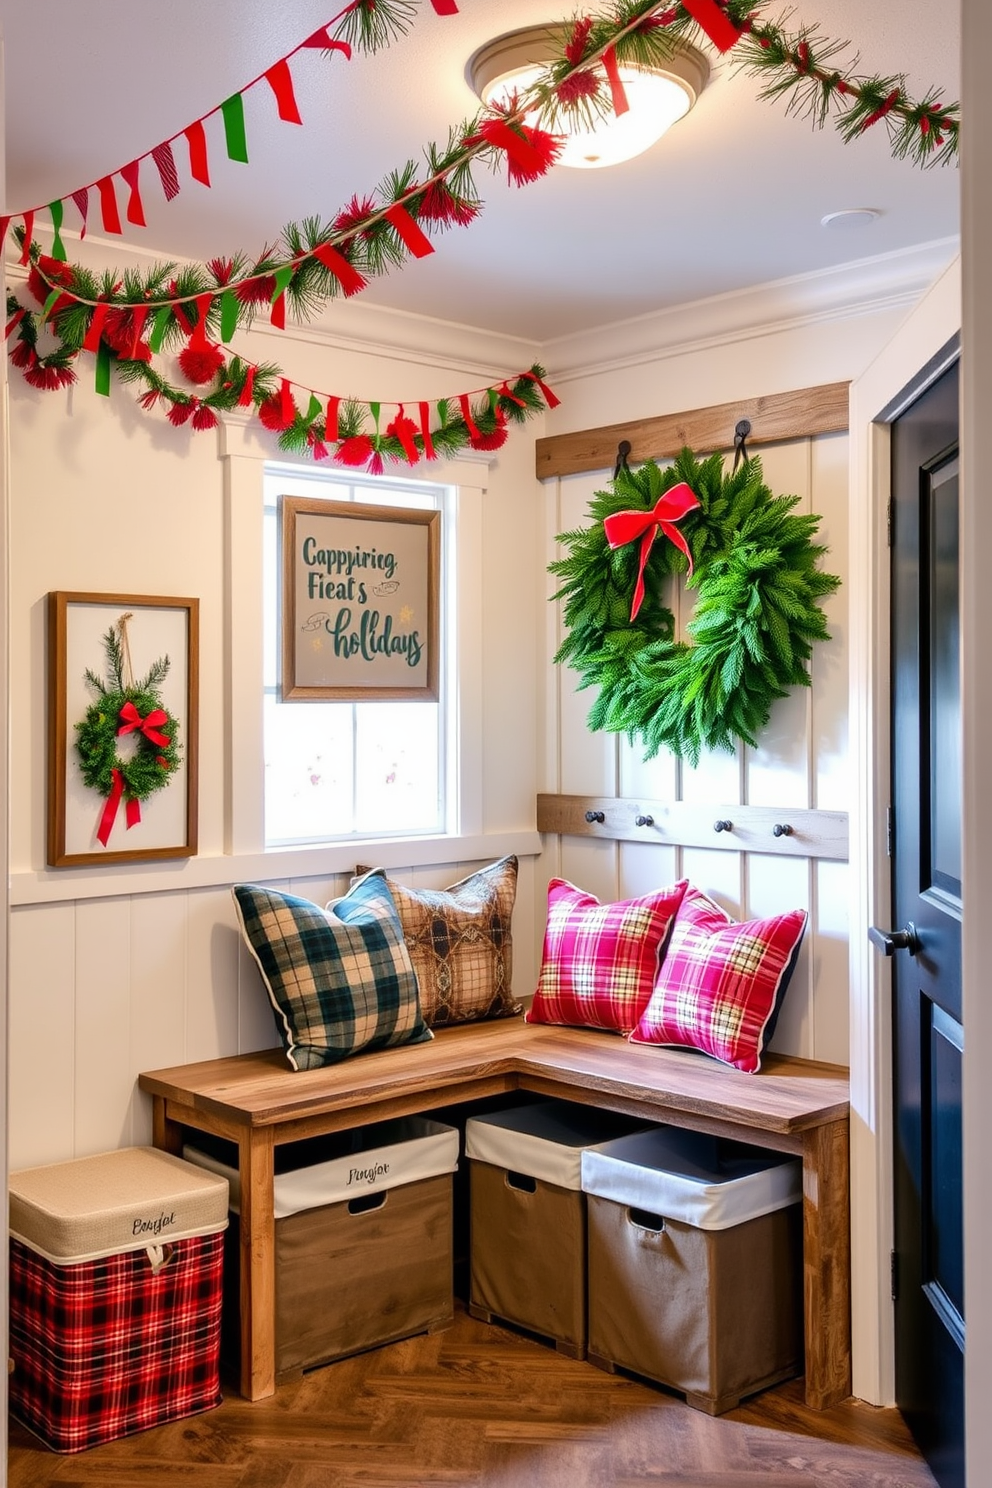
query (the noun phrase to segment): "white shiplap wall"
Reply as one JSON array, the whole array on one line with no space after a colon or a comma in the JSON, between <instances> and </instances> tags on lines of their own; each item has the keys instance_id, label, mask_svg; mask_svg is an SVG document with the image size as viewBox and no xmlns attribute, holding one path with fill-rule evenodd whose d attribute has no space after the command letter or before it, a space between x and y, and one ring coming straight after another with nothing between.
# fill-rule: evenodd
<instances>
[{"instance_id":1,"label":"white shiplap wall","mask_svg":"<svg viewBox=\"0 0 992 1488\"><path fill-rule=\"evenodd\" d=\"M776 706L759 748L706 755L695 769L666 753L649 762L621 736L590 732L585 723L592 694L575 690L575 673L549 662L561 638L559 605L549 605L544 790L555 793L710 803L846 810L849 796L846 593L843 586L824 602L832 638L814 648L811 689L799 689ZM745 919L802 906L810 911L809 929L775 1034L775 1049L840 1064L848 1064L848 864L775 855L561 837L548 840L541 873L562 876L606 900L645 893L684 875L714 896L731 914ZM848 436L829 435L760 447L766 481L774 494L796 494L800 511L820 514L819 539L830 548L823 566L845 579L847 567ZM608 471L564 478L546 484L548 561L558 554L553 535L588 523L588 500L608 479ZM675 595L676 621L681 628L691 616L691 598Z\"/></svg>"},{"instance_id":2,"label":"white shiplap wall","mask_svg":"<svg viewBox=\"0 0 992 1488\"><path fill-rule=\"evenodd\" d=\"M17 906L11 915L11 1042L10 1101L17 1118L10 1130L10 1164L15 1169L151 1141L151 1100L136 1089L136 1075L144 1070L274 1046L278 1041L273 1015L258 970L240 937L230 888L219 887ZM514 915L516 989L532 986L534 859L521 857L517 908ZM482 861L421 867L389 867L392 876L415 887L444 888L484 865ZM274 880L272 886L322 904L347 891L349 876Z\"/></svg>"}]
</instances>

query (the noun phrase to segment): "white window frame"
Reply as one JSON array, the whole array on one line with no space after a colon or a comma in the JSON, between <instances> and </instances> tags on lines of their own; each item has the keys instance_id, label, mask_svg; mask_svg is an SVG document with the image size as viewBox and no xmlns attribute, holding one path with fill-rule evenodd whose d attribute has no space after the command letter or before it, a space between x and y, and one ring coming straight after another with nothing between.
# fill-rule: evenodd
<instances>
[{"instance_id":1,"label":"white window frame","mask_svg":"<svg viewBox=\"0 0 992 1488\"><path fill-rule=\"evenodd\" d=\"M489 460L459 458L430 467L429 483L451 487L450 508L454 533L454 599L448 622L457 638L457 658L451 675L446 769L449 831L419 836L348 838L289 848L265 849L263 713L263 619L262 610L264 475L266 463L308 470L309 462L273 458L272 448L262 448L248 424L229 419L223 429L224 500L227 534L225 574L227 725L225 732L225 854L243 860L242 869L267 878L347 871L353 868L364 840L375 846L375 859L388 867L405 865L414 856L419 863L466 861L501 851L500 835L483 835L482 503L488 482Z\"/></svg>"},{"instance_id":2,"label":"white window frame","mask_svg":"<svg viewBox=\"0 0 992 1488\"><path fill-rule=\"evenodd\" d=\"M436 785L440 820L431 835L455 836L459 829L459 805L452 763L458 756L458 743L451 694L459 663L459 637L457 627L449 623L449 615L457 611L458 551L458 530L455 507L456 487L425 475L420 479L405 473L403 467L391 467L381 478L310 462L304 469L297 463L282 459L266 461L263 467L263 510L274 510L278 524L278 494L305 494L318 499L326 497L329 504L337 499L328 489L333 483L350 487L352 501L361 501L365 490L374 500L381 500L383 491L416 492L418 487L434 497L434 505L423 508L438 511L441 519L441 568L439 606L440 666L438 707L439 717ZM266 852L304 847L389 839L389 832L342 832L294 842L274 841L266 829ZM423 829L412 828L395 835L407 839L425 836ZM275 574L277 612L281 574ZM268 638L278 652L279 634ZM289 708L307 705L290 703Z\"/></svg>"}]
</instances>

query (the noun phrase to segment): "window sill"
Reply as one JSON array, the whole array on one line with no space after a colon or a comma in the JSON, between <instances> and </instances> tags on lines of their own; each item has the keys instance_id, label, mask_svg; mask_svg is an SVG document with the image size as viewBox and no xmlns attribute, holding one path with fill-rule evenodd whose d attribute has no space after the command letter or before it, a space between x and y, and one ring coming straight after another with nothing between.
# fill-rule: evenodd
<instances>
[{"instance_id":1,"label":"window sill","mask_svg":"<svg viewBox=\"0 0 992 1488\"><path fill-rule=\"evenodd\" d=\"M9 883L11 907L99 898L215 888L242 882L266 882L325 878L353 872L357 862L395 869L488 861L513 853L533 857L542 851L542 838L535 829L524 829L476 835L380 838L321 844L249 854L202 856L180 861L159 861L102 867L51 869L11 873Z\"/></svg>"}]
</instances>

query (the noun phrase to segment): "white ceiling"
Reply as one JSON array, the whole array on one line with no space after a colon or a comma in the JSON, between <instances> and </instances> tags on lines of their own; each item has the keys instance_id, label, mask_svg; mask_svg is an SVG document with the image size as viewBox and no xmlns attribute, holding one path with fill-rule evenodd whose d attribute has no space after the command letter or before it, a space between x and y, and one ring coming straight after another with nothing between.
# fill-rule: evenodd
<instances>
[{"instance_id":1,"label":"white ceiling","mask_svg":"<svg viewBox=\"0 0 992 1488\"><path fill-rule=\"evenodd\" d=\"M954 166L927 170L891 158L882 123L851 145L757 98L758 84L713 53L712 79L692 114L640 159L599 172L558 170L522 190L484 171L475 181L487 204L478 222L437 239L437 253L372 284L363 297L377 304L541 342L699 299L947 238L958 231L958 174ZM46 203L123 165L199 117L284 55L340 8L333 0L169 0L0 0L6 79L7 212ZM190 180L178 150L182 194L166 205L150 162L141 171L148 230L128 228L131 238L157 254L204 258L274 242L284 222L312 214L328 219L355 193L369 193L382 177L475 110L464 67L477 46L504 31L573 14L572 0L459 0L459 14L442 18L423 0L410 36L377 55L329 59L317 51L299 53L292 66L304 127L281 124L266 86L246 97L250 165L226 161L218 118L208 125L214 186L210 191ZM817 21L826 37L850 40L865 72L904 73L917 95L932 83L951 101L959 95L959 6L955 0L794 0L787 25ZM837 231L819 226L826 212L869 206L882 213L870 227ZM779 19L786 7L768 5L763 15ZM95 201L90 210L90 235L99 224ZM66 225L79 221L70 204Z\"/></svg>"}]
</instances>

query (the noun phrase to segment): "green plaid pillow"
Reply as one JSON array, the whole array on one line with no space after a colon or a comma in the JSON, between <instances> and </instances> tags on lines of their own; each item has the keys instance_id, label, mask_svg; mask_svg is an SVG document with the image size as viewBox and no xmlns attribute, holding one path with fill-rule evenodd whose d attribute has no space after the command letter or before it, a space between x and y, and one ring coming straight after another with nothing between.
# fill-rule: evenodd
<instances>
[{"instance_id":1,"label":"green plaid pillow","mask_svg":"<svg viewBox=\"0 0 992 1488\"><path fill-rule=\"evenodd\" d=\"M380 877L360 881L347 895L322 909L308 900L257 885L235 885L232 890L242 932L262 975L291 1066L298 1070L326 1066L361 1051L433 1038L421 1016L417 983L391 894Z\"/></svg>"}]
</instances>

